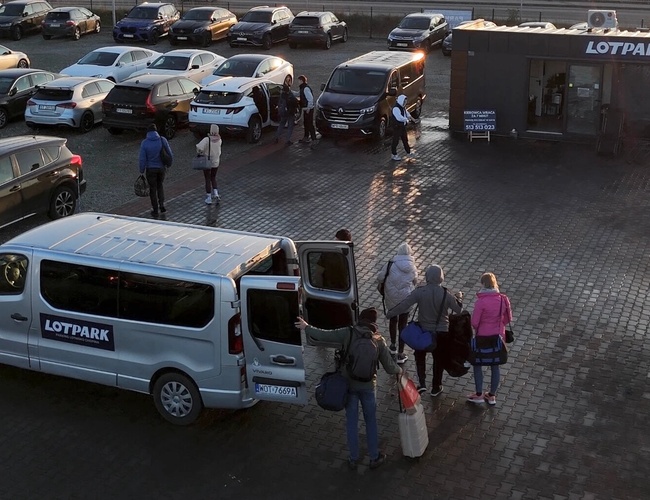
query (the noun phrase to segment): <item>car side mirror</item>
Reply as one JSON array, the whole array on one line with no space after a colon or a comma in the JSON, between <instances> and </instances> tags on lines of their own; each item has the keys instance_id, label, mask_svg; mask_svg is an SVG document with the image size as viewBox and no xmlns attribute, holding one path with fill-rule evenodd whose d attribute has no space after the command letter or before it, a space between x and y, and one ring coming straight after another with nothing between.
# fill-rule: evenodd
<instances>
[{"instance_id":1,"label":"car side mirror","mask_svg":"<svg viewBox=\"0 0 650 500\"><path fill-rule=\"evenodd\" d=\"M195 64L191 66L191 69L199 69L199 65L197 64Z\"/></svg>"},{"instance_id":2,"label":"car side mirror","mask_svg":"<svg viewBox=\"0 0 650 500\"><path fill-rule=\"evenodd\" d=\"M211 22L215 22L218 20L215 18L211 18Z\"/></svg>"},{"instance_id":3,"label":"car side mirror","mask_svg":"<svg viewBox=\"0 0 650 500\"><path fill-rule=\"evenodd\" d=\"M146 64L147 68L148 67L151 65L151 61L148 61Z\"/></svg>"},{"instance_id":4,"label":"car side mirror","mask_svg":"<svg viewBox=\"0 0 650 500\"><path fill-rule=\"evenodd\" d=\"M323 83L321 83L320 90L323 91L325 90L325 84Z\"/></svg>"},{"instance_id":5,"label":"car side mirror","mask_svg":"<svg viewBox=\"0 0 650 500\"><path fill-rule=\"evenodd\" d=\"M17 93L17 89L15 87L11 89L10 90L8 94L9 96L13 96Z\"/></svg>"},{"instance_id":6,"label":"car side mirror","mask_svg":"<svg viewBox=\"0 0 650 500\"><path fill-rule=\"evenodd\" d=\"M429 30L432 31L434 30L434 27L432 26L430 26Z\"/></svg>"},{"instance_id":7,"label":"car side mirror","mask_svg":"<svg viewBox=\"0 0 650 500\"><path fill-rule=\"evenodd\" d=\"M387 93L387 95L392 96L396 96L397 94L397 89L395 88L390 88Z\"/></svg>"},{"instance_id":8,"label":"car side mirror","mask_svg":"<svg viewBox=\"0 0 650 500\"><path fill-rule=\"evenodd\" d=\"M28 15L28 13L27 12L23 12L22 15L22 17L27 17Z\"/></svg>"},{"instance_id":9,"label":"car side mirror","mask_svg":"<svg viewBox=\"0 0 650 500\"><path fill-rule=\"evenodd\" d=\"M193 94L196 96L198 96L199 92L200 92L198 88L194 88L193 90Z\"/></svg>"},{"instance_id":10,"label":"car side mirror","mask_svg":"<svg viewBox=\"0 0 650 500\"><path fill-rule=\"evenodd\" d=\"M277 25L277 20L273 20L271 24L275 25L276 23Z\"/></svg>"},{"instance_id":11,"label":"car side mirror","mask_svg":"<svg viewBox=\"0 0 650 500\"><path fill-rule=\"evenodd\" d=\"M123 67L125 63L123 62L119 62L114 66L119 67Z\"/></svg>"}]
</instances>

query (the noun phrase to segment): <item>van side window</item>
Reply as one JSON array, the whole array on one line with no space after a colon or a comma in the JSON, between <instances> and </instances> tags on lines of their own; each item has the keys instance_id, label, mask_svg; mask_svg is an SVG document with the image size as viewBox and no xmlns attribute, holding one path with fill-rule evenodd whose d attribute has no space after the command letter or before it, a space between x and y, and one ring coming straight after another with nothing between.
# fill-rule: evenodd
<instances>
[{"instance_id":1,"label":"van side window","mask_svg":"<svg viewBox=\"0 0 650 500\"><path fill-rule=\"evenodd\" d=\"M416 61L401 68L401 73L402 87L405 87L412 83L422 76L424 72L424 63L420 61Z\"/></svg>"},{"instance_id":2,"label":"van side window","mask_svg":"<svg viewBox=\"0 0 650 500\"><path fill-rule=\"evenodd\" d=\"M0 294L5 295L20 295L24 290L28 266L28 260L25 256L16 254L0 254Z\"/></svg>"},{"instance_id":3,"label":"van side window","mask_svg":"<svg viewBox=\"0 0 650 500\"><path fill-rule=\"evenodd\" d=\"M398 73L395 71L391 73L391 74L389 82L389 90L394 88L396 90L399 86Z\"/></svg>"},{"instance_id":4,"label":"van side window","mask_svg":"<svg viewBox=\"0 0 650 500\"><path fill-rule=\"evenodd\" d=\"M300 330L294 327L295 318L299 315L299 299L298 292L293 292L270 290L260 290L252 289L247 292L248 321L250 330L253 335L262 339L297 345L301 345Z\"/></svg>"},{"instance_id":5,"label":"van side window","mask_svg":"<svg viewBox=\"0 0 650 500\"><path fill-rule=\"evenodd\" d=\"M316 287L340 291L348 291L350 288L348 262L346 258L343 254L336 252L308 252L309 272L309 280L312 285Z\"/></svg>"}]
</instances>

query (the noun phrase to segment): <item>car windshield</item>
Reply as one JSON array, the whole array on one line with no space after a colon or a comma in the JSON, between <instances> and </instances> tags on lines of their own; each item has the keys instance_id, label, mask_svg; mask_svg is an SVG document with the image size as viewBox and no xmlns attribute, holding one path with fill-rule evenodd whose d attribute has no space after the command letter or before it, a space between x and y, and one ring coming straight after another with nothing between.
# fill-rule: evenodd
<instances>
[{"instance_id":1,"label":"car windshield","mask_svg":"<svg viewBox=\"0 0 650 500\"><path fill-rule=\"evenodd\" d=\"M127 17L131 19L145 19L149 20L156 19L158 15L158 8L149 8L135 7L128 13Z\"/></svg>"},{"instance_id":2,"label":"car windshield","mask_svg":"<svg viewBox=\"0 0 650 500\"><path fill-rule=\"evenodd\" d=\"M402 20L398 26L398 28L409 29L413 29L424 30L429 28L430 24L430 19L425 17L407 17Z\"/></svg>"},{"instance_id":3,"label":"car windshield","mask_svg":"<svg viewBox=\"0 0 650 500\"><path fill-rule=\"evenodd\" d=\"M185 20L199 21L203 21L210 20L212 17L213 11L209 10L204 10L191 10L187 12L183 18Z\"/></svg>"},{"instance_id":4,"label":"car windshield","mask_svg":"<svg viewBox=\"0 0 650 500\"><path fill-rule=\"evenodd\" d=\"M49 12L46 17L46 20L51 21L67 21L70 17L70 13L68 12Z\"/></svg>"},{"instance_id":5,"label":"car windshield","mask_svg":"<svg viewBox=\"0 0 650 500\"><path fill-rule=\"evenodd\" d=\"M253 77L258 64L257 62L253 62L237 60L225 60L213 73L213 75L220 76L247 77Z\"/></svg>"},{"instance_id":6,"label":"car windshield","mask_svg":"<svg viewBox=\"0 0 650 500\"><path fill-rule=\"evenodd\" d=\"M318 26L319 24L319 18L315 17L295 17L292 22L293 25L306 26Z\"/></svg>"},{"instance_id":7,"label":"car windshield","mask_svg":"<svg viewBox=\"0 0 650 500\"><path fill-rule=\"evenodd\" d=\"M0 16L21 16L24 8L24 4L16 4L8 3L0 6Z\"/></svg>"},{"instance_id":8,"label":"car windshield","mask_svg":"<svg viewBox=\"0 0 650 500\"><path fill-rule=\"evenodd\" d=\"M79 60L77 64L82 65L110 66L117 60L118 54L116 53L100 51L95 51L88 54Z\"/></svg>"},{"instance_id":9,"label":"car windshield","mask_svg":"<svg viewBox=\"0 0 650 500\"><path fill-rule=\"evenodd\" d=\"M163 55L153 61L149 67L151 69L161 69L179 71L185 71L188 67L189 61L189 57L185 56L169 56Z\"/></svg>"},{"instance_id":10,"label":"car windshield","mask_svg":"<svg viewBox=\"0 0 650 500\"><path fill-rule=\"evenodd\" d=\"M272 15L270 12L262 12L250 11L244 15L240 20L241 22L258 23L270 23Z\"/></svg>"},{"instance_id":11,"label":"car windshield","mask_svg":"<svg viewBox=\"0 0 650 500\"><path fill-rule=\"evenodd\" d=\"M227 105L231 105L240 101L244 94L238 92L222 91L217 91L203 90L195 97L195 102L198 104Z\"/></svg>"},{"instance_id":12,"label":"car windshield","mask_svg":"<svg viewBox=\"0 0 650 500\"><path fill-rule=\"evenodd\" d=\"M14 78L6 77L0 77L0 94L7 94L9 91L14 81Z\"/></svg>"},{"instance_id":13,"label":"car windshield","mask_svg":"<svg viewBox=\"0 0 650 500\"><path fill-rule=\"evenodd\" d=\"M333 73L328 83L327 90L339 93L365 95L376 95L386 88L387 73L381 71L352 68L338 68Z\"/></svg>"}]
</instances>

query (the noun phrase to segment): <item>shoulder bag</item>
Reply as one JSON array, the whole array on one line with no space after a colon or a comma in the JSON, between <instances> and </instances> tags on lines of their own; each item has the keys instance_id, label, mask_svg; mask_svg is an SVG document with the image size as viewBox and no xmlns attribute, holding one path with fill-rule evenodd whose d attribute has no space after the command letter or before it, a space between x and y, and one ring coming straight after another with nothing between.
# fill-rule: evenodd
<instances>
[{"instance_id":1,"label":"shoulder bag","mask_svg":"<svg viewBox=\"0 0 650 500\"><path fill-rule=\"evenodd\" d=\"M208 155L197 154L192 160L192 169L197 170L210 170L212 167L210 158L211 150L210 139L208 135Z\"/></svg>"},{"instance_id":2,"label":"shoulder bag","mask_svg":"<svg viewBox=\"0 0 650 500\"><path fill-rule=\"evenodd\" d=\"M382 281L378 285L378 290L380 294L382 297L382 303L384 314L386 314L387 313L385 303L385 283L389 274L391 266L392 266L393 262L392 260L388 260L386 272Z\"/></svg>"},{"instance_id":3,"label":"shoulder bag","mask_svg":"<svg viewBox=\"0 0 650 500\"><path fill-rule=\"evenodd\" d=\"M475 336L472 340L470 353L468 359L469 363L475 366L484 366L501 365L506 363L508 358L508 353L507 348L500 335L492 335L488 336Z\"/></svg>"},{"instance_id":4,"label":"shoulder bag","mask_svg":"<svg viewBox=\"0 0 650 500\"><path fill-rule=\"evenodd\" d=\"M418 307L416 307L411 320L407 325L400 333L400 339L407 345L413 349L419 351L427 351L431 352L435 350L437 346L437 332L424 331L418 322L414 321ZM443 287L444 292L443 297L436 322L436 326L439 323L444 306L445 308L447 290Z\"/></svg>"},{"instance_id":5,"label":"shoulder bag","mask_svg":"<svg viewBox=\"0 0 650 500\"><path fill-rule=\"evenodd\" d=\"M160 139L161 145L161 149L160 153L161 161L164 167L168 168L172 166L172 161L173 163L172 157L167 151L164 146L164 143L162 137Z\"/></svg>"},{"instance_id":6,"label":"shoulder bag","mask_svg":"<svg viewBox=\"0 0 650 500\"><path fill-rule=\"evenodd\" d=\"M514 333L512 329L512 327L509 322L508 325L510 325L510 328L506 327L505 332L506 343L513 343L514 341ZM500 314L500 318L502 317L501 313L503 304L503 294L501 299Z\"/></svg>"}]
</instances>

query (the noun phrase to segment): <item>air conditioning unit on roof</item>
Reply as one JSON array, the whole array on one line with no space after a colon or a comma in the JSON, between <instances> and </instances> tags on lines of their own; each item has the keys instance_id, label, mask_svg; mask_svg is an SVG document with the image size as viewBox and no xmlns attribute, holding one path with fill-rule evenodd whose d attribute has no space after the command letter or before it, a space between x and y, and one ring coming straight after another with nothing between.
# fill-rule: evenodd
<instances>
[{"instance_id":1,"label":"air conditioning unit on roof","mask_svg":"<svg viewBox=\"0 0 650 500\"><path fill-rule=\"evenodd\" d=\"M616 11L612 10L589 10L588 13L588 21L587 19L588 28L611 29L616 29L618 26Z\"/></svg>"}]
</instances>

